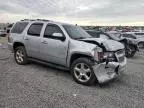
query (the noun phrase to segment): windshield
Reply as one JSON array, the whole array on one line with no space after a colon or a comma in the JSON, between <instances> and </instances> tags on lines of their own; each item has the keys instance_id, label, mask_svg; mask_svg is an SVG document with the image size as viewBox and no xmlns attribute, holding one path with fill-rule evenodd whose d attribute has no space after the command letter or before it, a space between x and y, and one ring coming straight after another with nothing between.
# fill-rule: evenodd
<instances>
[{"instance_id":1,"label":"windshield","mask_svg":"<svg viewBox=\"0 0 144 108\"><path fill-rule=\"evenodd\" d=\"M135 33L135 35L143 35L144 37L144 33Z\"/></svg>"},{"instance_id":2,"label":"windshield","mask_svg":"<svg viewBox=\"0 0 144 108\"><path fill-rule=\"evenodd\" d=\"M100 32L91 31L87 31L87 33L91 35L92 37L99 38L107 39L111 39L111 38L108 34Z\"/></svg>"},{"instance_id":3,"label":"windshield","mask_svg":"<svg viewBox=\"0 0 144 108\"><path fill-rule=\"evenodd\" d=\"M136 39L136 37L132 34L122 34L122 37L134 39Z\"/></svg>"},{"instance_id":4,"label":"windshield","mask_svg":"<svg viewBox=\"0 0 144 108\"><path fill-rule=\"evenodd\" d=\"M87 33L93 37L97 38L101 38L100 37L99 33L92 31L87 31Z\"/></svg>"},{"instance_id":5,"label":"windshield","mask_svg":"<svg viewBox=\"0 0 144 108\"><path fill-rule=\"evenodd\" d=\"M67 32L69 36L73 39L78 39L91 38L91 36L85 31L80 27L79 26L67 25L63 25L64 28Z\"/></svg>"},{"instance_id":6,"label":"windshield","mask_svg":"<svg viewBox=\"0 0 144 108\"><path fill-rule=\"evenodd\" d=\"M120 33L107 33L109 36L115 40L120 40Z\"/></svg>"}]
</instances>

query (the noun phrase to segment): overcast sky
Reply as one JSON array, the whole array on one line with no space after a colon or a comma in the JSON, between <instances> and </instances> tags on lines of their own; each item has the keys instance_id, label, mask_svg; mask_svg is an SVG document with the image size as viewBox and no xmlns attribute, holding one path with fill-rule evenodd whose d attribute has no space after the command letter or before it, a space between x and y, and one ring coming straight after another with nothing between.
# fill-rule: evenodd
<instances>
[{"instance_id":1,"label":"overcast sky","mask_svg":"<svg viewBox=\"0 0 144 108\"><path fill-rule=\"evenodd\" d=\"M70 23L82 25L144 25L144 0L0 0L0 22L14 22L18 20L25 19L25 18L32 19L43 18L53 20Z\"/></svg>"}]
</instances>

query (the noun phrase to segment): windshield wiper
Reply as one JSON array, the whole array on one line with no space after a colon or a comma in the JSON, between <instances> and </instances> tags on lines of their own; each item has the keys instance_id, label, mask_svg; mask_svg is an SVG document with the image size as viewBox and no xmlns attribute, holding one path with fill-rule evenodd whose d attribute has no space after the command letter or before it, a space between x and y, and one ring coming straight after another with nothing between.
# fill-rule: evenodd
<instances>
[{"instance_id":1,"label":"windshield wiper","mask_svg":"<svg viewBox=\"0 0 144 108\"><path fill-rule=\"evenodd\" d=\"M74 38L78 40L80 39L84 39L86 37L77 37L79 38Z\"/></svg>"}]
</instances>

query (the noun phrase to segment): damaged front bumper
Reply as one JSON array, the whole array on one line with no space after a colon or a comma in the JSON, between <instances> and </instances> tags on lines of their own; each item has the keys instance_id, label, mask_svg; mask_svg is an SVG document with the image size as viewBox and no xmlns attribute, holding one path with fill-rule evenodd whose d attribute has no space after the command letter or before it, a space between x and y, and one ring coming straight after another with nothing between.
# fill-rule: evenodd
<instances>
[{"instance_id":1,"label":"damaged front bumper","mask_svg":"<svg viewBox=\"0 0 144 108\"><path fill-rule=\"evenodd\" d=\"M127 61L126 57L125 57L123 62L107 62L109 63L104 62L99 64L95 64L93 67L93 69L99 83L104 83L109 81L117 77L118 76L120 76L118 75L126 70L126 67Z\"/></svg>"}]
</instances>

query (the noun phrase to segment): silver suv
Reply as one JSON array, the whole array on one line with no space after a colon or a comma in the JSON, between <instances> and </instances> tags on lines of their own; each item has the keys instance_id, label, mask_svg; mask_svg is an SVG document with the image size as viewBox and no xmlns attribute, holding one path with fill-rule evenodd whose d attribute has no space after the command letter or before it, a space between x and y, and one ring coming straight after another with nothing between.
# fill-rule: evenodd
<instances>
[{"instance_id":1,"label":"silver suv","mask_svg":"<svg viewBox=\"0 0 144 108\"><path fill-rule=\"evenodd\" d=\"M113 40L106 40L93 38L82 29L81 27L63 23L55 22L47 20L23 20L14 24L14 25L10 31L8 39L8 43L9 47L14 53L14 57L17 63L21 65L27 64L29 60L31 60L59 68L66 69L70 70L75 81L80 84L89 85L93 83L94 83L97 79L98 83L103 83L115 78L117 76L122 72L125 71L127 62L124 51L124 46L120 43Z\"/></svg>"}]
</instances>

